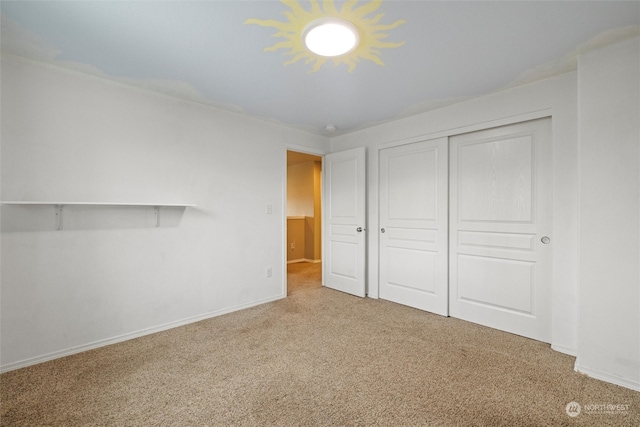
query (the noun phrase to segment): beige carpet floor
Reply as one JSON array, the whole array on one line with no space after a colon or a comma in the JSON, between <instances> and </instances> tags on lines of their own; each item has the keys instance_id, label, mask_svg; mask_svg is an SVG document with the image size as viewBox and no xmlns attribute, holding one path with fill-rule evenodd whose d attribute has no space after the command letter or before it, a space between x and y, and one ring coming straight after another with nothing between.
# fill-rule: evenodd
<instances>
[{"instance_id":1,"label":"beige carpet floor","mask_svg":"<svg viewBox=\"0 0 640 427\"><path fill-rule=\"evenodd\" d=\"M4 374L0 378L1 426L453 426L640 426L640 393L589 378L573 371L574 358L551 350L546 344L451 318L445 318L381 300L360 299L322 287L294 293L286 299ZM565 408L572 400L580 404L583 411L576 417L568 417ZM614 413L600 413L595 405L619 405Z\"/></svg>"}]
</instances>

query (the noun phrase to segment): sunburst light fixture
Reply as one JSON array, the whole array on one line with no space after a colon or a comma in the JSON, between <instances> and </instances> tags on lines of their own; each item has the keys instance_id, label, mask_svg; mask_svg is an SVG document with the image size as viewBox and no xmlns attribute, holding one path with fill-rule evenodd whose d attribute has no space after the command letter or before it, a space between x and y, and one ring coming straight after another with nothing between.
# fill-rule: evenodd
<instances>
[{"instance_id":1,"label":"sunburst light fixture","mask_svg":"<svg viewBox=\"0 0 640 427\"><path fill-rule=\"evenodd\" d=\"M324 0L321 6L317 0L308 1L311 10L307 10L296 0L280 0L290 9L283 13L287 21L247 19L244 24L255 24L265 27L272 27L278 30L273 36L285 39L265 49L265 51L275 51L281 49L289 49L285 54L294 56L284 64L292 64L301 60L308 64L314 63L311 72L317 72L329 59L335 65L346 64L351 73L361 59L372 61L380 66L384 65L379 56L382 48L395 48L402 46L405 42L384 42L388 35L384 32L403 24L405 20L399 20L389 24L380 24L384 14L380 13L372 17L367 16L379 9L383 0L373 0L356 8L358 0L347 0L338 11L333 0ZM347 42L343 45L334 43Z\"/></svg>"}]
</instances>

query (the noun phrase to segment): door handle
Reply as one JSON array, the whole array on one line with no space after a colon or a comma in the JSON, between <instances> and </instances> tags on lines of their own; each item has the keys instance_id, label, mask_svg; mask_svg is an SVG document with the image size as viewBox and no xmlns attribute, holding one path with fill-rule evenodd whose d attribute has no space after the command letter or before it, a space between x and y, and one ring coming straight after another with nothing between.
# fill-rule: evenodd
<instances>
[{"instance_id":1,"label":"door handle","mask_svg":"<svg viewBox=\"0 0 640 427\"><path fill-rule=\"evenodd\" d=\"M541 238L541 242L544 244L549 244L550 242L550 238L548 236L544 236Z\"/></svg>"},{"instance_id":2,"label":"door handle","mask_svg":"<svg viewBox=\"0 0 640 427\"><path fill-rule=\"evenodd\" d=\"M361 227L357 227L356 231L358 232L362 232L363 230L363 228Z\"/></svg>"},{"instance_id":3,"label":"door handle","mask_svg":"<svg viewBox=\"0 0 640 427\"><path fill-rule=\"evenodd\" d=\"M381 228L380 232L381 230L381 233L385 233L386 229L385 231L385 228Z\"/></svg>"}]
</instances>

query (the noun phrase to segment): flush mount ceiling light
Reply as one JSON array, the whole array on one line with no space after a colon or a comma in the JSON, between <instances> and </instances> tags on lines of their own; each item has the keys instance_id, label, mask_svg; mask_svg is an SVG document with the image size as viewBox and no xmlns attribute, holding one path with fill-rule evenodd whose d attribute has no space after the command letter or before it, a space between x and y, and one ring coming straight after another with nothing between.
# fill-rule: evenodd
<instances>
[{"instance_id":1,"label":"flush mount ceiling light","mask_svg":"<svg viewBox=\"0 0 640 427\"><path fill-rule=\"evenodd\" d=\"M285 54L292 57L283 64L288 65L300 61L313 66L309 73L316 72L326 63L330 61L335 65L346 64L350 73L361 60L368 60L382 66L384 64L380 58L381 50L401 47L405 42L393 42L385 41L389 35L387 31L394 29L406 21L400 20L387 24L382 23L384 14L376 12L382 4L382 0L372 0L368 2L332 0L281 0L290 9L284 13L286 20L282 21L271 19L247 19L244 23L274 28L276 32L272 35L282 39L264 51L285 50ZM348 40L349 44L339 47L317 46L317 40L327 39ZM325 30L335 30L343 35L324 37Z\"/></svg>"},{"instance_id":2,"label":"flush mount ceiling light","mask_svg":"<svg viewBox=\"0 0 640 427\"><path fill-rule=\"evenodd\" d=\"M318 55L326 57L332 57L344 55L352 51L357 47L359 40L359 35L355 26L348 21L337 18L322 18L314 21L307 25L302 34L302 38L305 45L310 51Z\"/></svg>"}]
</instances>

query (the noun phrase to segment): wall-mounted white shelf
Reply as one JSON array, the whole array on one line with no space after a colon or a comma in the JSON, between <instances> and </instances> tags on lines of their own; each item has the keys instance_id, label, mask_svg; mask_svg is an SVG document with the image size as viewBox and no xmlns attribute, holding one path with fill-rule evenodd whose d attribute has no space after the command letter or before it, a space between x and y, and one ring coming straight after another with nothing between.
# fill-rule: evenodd
<instances>
[{"instance_id":1,"label":"wall-mounted white shelf","mask_svg":"<svg viewBox=\"0 0 640 427\"><path fill-rule=\"evenodd\" d=\"M0 204L7 205L75 205L120 206L142 206L165 207L195 207L195 204L175 203L133 203L111 202L79 202L57 201L0 201Z\"/></svg>"},{"instance_id":2,"label":"wall-mounted white shelf","mask_svg":"<svg viewBox=\"0 0 640 427\"><path fill-rule=\"evenodd\" d=\"M89 206L105 206L140 207L153 207L155 210L155 227L159 227L160 223L160 209L163 207L195 207L195 204L175 203L133 203L111 202L77 202L55 201L0 201L0 205L47 205L56 207L57 229L62 231L63 227L63 217L64 207L68 205Z\"/></svg>"}]
</instances>

